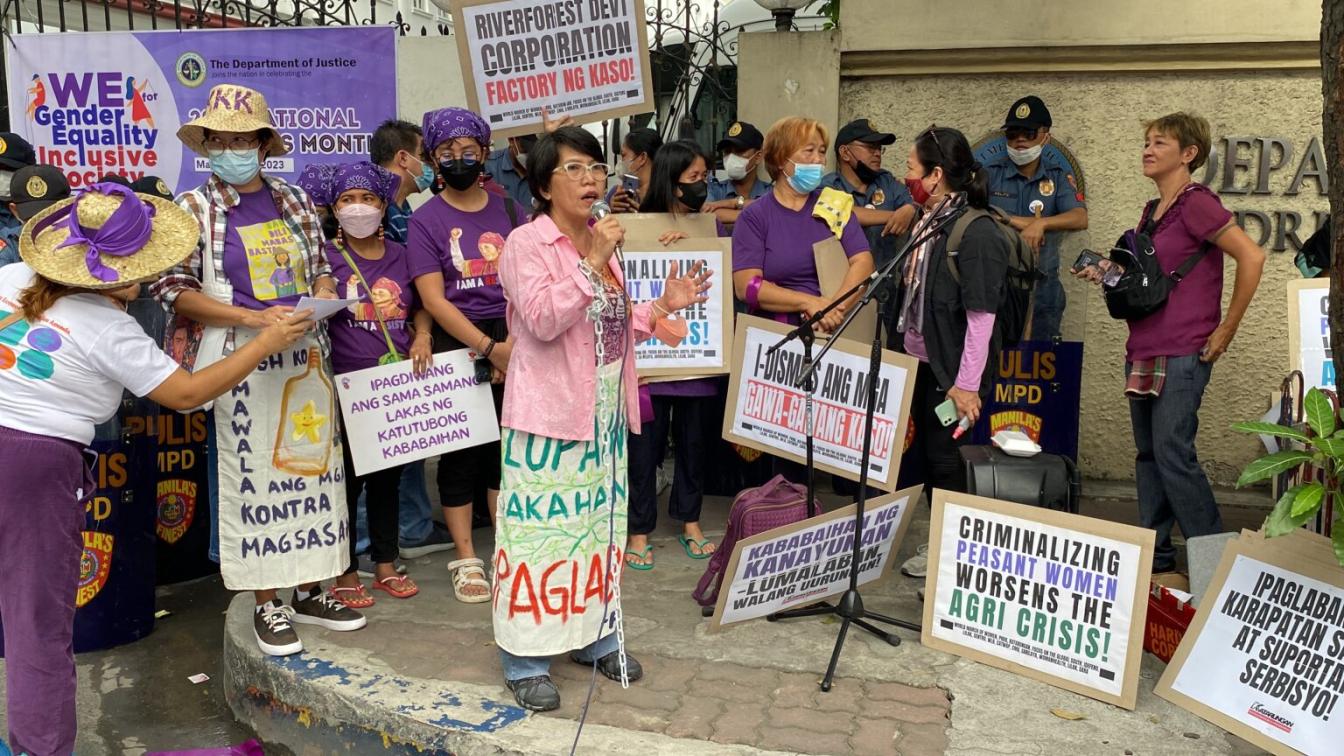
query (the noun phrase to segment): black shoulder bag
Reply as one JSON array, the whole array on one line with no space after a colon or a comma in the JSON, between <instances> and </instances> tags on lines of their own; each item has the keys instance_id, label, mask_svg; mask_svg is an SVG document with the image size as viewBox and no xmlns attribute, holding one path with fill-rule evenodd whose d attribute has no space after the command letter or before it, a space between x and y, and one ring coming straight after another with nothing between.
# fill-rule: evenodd
<instances>
[{"instance_id":1,"label":"black shoulder bag","mask_svg":"<svg viewBox=\"0 0 1344 756\"><path fill-rule=\"evenodd\" d=\"M1174 271L1168 275L1160 266L1153 243L1157 222L1152 216L1158 200L1151 200L1145 208L1144 220L1139 229L1126 231L1117 242L1111 254L1112 260L1124 267L1124 272L1113 286L1104 286L1103 291L1109 314L1118 320L1138 320L1153 314L1164 307L1173 289L1201 260L1211 245L1205 242Z\"/></svg>"}]
</instances>

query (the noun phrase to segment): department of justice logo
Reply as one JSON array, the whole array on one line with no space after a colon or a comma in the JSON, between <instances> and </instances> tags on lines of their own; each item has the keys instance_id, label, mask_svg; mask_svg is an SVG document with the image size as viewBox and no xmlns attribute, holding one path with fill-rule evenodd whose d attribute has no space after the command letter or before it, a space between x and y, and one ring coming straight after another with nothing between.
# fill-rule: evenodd
<instances>
[{"instance_id":1,"label":"department of justice logo","mask_svg":"<svg viewBox=\"0 0 1344 756\"><path fill-rule=\"evenodd\" d=\"M178 80L185 86L195 88L203 84L207 77L207 65L205 59L196 52L189 51L182 54L176 61L175 69Z\"/></svg>"}]
</instances>

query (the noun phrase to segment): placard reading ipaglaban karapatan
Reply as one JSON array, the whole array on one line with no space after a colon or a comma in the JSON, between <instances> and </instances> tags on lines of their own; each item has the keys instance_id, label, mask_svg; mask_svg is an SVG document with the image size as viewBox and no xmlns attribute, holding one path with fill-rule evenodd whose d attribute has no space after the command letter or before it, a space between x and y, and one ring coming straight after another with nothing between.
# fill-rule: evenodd
<instances>
[{"instance_id":1,"label":"placard reading ipaglaban karapatan","mask_svg":"<svg viewBox=\"0 0 1344 756\"><path fill-rule=\"evenodd\" d=\"M643 0L451 0L454 28L470 107L485 118L498 138L540 131L543 106L554 115L569 115L581 122L654 111Z\"/></svg>"},{"instance_id":2,"label":"placard reading ipaglaban karapatan","mask_svg":"<svg viewBox=\"0 0 1344 756\"><path fill-rule=\"evenodd\" d=\"M803 346L795 339L771 355L768 350L792 329L787 325L751 316L738 317L732 374L723 434L727 440L802 463L806 461L807 417L807 394L797 386L803 369ZM841 338L819 363L813 400L814 457L818 468L858 481L863 453L866 406L869 382L870 346ZM877 395L868 461L869 485L889 492L895 489L917 362L909 356L884 350L877 379ZM824 342L818 341L813 350L820 350Z\"/></svg>"},{"instance_id":3,"label":"placard reading ipaglaban karapatan","mask_svg":"<svg viewBox=\"0 0 1344 756\"><path fill-rule=\"evenodd\" d=\"M934 492L922 643L1028 676L1126 708L1134 708L1137 691L1138 665L1142 654L1143 611L1151 569L1154 531L1049 510L940 490Z\"/></svg>"}]
</instances>

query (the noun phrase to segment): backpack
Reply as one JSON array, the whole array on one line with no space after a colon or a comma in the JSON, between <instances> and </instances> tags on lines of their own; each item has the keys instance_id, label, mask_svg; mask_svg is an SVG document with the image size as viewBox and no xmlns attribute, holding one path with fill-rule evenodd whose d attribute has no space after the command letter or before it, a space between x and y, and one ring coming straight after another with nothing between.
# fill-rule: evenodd
<instances>
[{"instance_id":1,"label":"backpack","mask_svg":"<svg viewBox=\"0 0 1344 756\"><path fill-rule=\"evenodd\" d=\"M960 285L961 279L956 260L966 230L972 222L981 217L990 217L994 222L994 226L1009 245L1008 269L1000 302L994 322L1002 336L1002 345L1005 350L1017 346L1029 332L1034 301L1034 292L1037 282L1044 279L1044 274L1039 270L1038 255L1012 226L1008 215L992 205L989 209L967 208L953 224L948 236L946 251L947 266L952 277Z\"/></svg>"},{"instance_id":2,"label":"backpack","mask_svg":"<svg viewBox=\"0 0 1344 756\"><path fill-rule=\"evenodd\" d=\"M1103 287L1104 297L1110 317L1120 320L1139 320L1155 313L1164 307L1173 289L1201 261L1211 245L1206 242L1195 252L1185 259L1177 269L1168 275L1160 266L1152 240L1158 222L1151 217L1158 200L1150 200L1145 208L1140 229L1127 231L1120 237L1112 251L1112 260L1124 267L1124 271L1113 286Z\"/></svg>"},{"instance_id":3,"label":"backpack","mask_svg":"<svg viewBox=\"0 0 1344 756\"><path fill-rule=\"evenodd\" d=\"M786 480L782 475L777 475L761 486L745 489L736 496L730 510L729 520L725 536L711 557L706 570L692 593L693 599L704 608L716 604L723 577L736 545L741 540L786 525L807 519L806 487ZM815 514L823 512L822 503L818 499L815 503Z\"/></svg>"}]
</instances>

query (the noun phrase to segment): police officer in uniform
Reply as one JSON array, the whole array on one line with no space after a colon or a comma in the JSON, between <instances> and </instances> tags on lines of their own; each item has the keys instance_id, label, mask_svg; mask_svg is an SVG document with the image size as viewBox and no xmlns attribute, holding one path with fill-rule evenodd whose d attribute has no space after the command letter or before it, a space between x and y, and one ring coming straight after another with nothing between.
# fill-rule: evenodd
<instances>
[{"instance_id":1,"label":"police officer in uniform","mask_svg":"<svg viewBox=\"0 0 1344 756\"><path fill-rule=\"evenodd\" d=\"M1002 127L1004 140L993 140L982 147L976 157L987 172L990 203L1010 214L1012 225L1039 255L1039 265L1045 276L1036 287L1031 333L1032 339L1045 340L1058 338L1065 305L1065 293L1059 279L1059 247L1063 231L1087 229L1088 221L1085 199L1068 164L1059 151L1049 144L1052 117L1044 102L1037 96L1026 96L1014 102Z\"/></svg>"},{"instance_id":2,"label":"police officer in uniform","mask_svg":"<svg viewBox=\"0 0 1344 756\"><path fill-rule=\"evenodd\" d=\"M15 172L25 167L35 165L35 154L31 145L17 134L10 132L0 132L0 259L10 263L18 259L18 239L23 223L11 214L9 205L13 200L11 189Z\"/></svg>"},{"instance_id":3,"label":"police officer in uniform","mask_svg":"<svg viewBox=\"0 0 1344 756\"><path fill-rule=\"evenodd\" d=\"M485 170L492 180L505 189L507 195L528 212L534 207L533 198L528 182L526 170L527 153L538 141L537 135L525 135L517 137L510 137L506 146L502 149L491 152L486 159Z\"/></svg>"},{"instance_id":4,"label":"police officer in uniform","mask_svg":"<svg viewBox=\"0 0 1344 756\"><path fill-rule=\"evenodd\" d=\"M718 220L725 225L733 224L744 207L770 191L772 184L761 179L758 171L762 157L760 152L764 139L762 133L752 124L739 121L730 125L723 139L719 141L717 148L722 155L726 180L722 180L712 173L709 178L707 200L701 211L715 213Z\"/></svg>"},{"instance_id":5,"label":"police officer in uniform","mask_svg":"<svg viewBox=\"0 0 1344 756\"><path fill-rule=\"evenodd\" d=\"M863 228L878 267L889 261L896 252L895 237L908 229L915 215L916 208L908 189L888 171L881 167L883 149L897 141L894 134L877 131L865 117L851 121L840 129L836 137L837 170L823 177L822 186L848 192L854 199L854 214Z\"/></svg>"}]
</instances>

